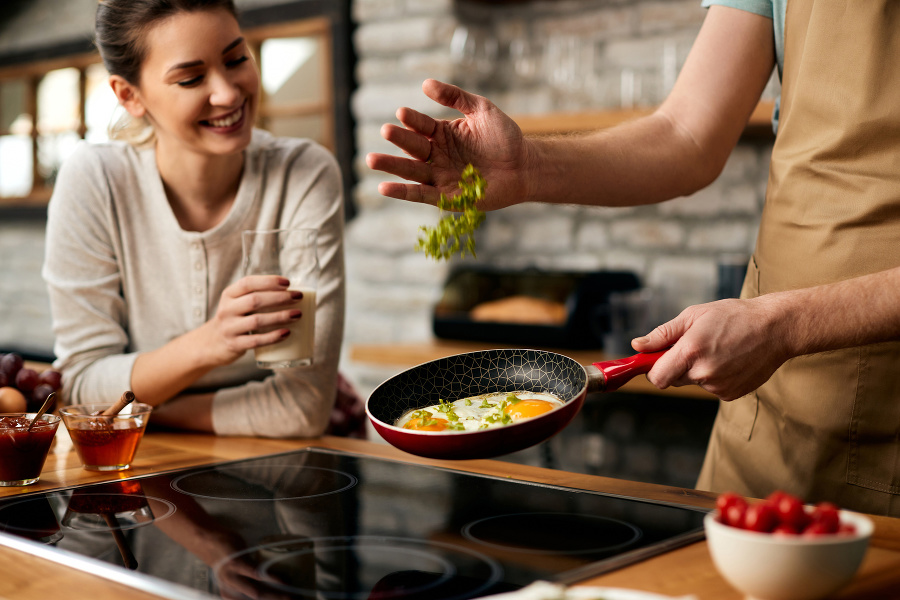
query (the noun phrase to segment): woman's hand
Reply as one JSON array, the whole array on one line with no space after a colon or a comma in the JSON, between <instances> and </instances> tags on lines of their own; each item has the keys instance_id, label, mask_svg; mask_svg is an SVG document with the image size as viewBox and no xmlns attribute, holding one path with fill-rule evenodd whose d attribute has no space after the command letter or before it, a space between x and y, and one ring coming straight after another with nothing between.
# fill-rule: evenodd
<instances>
[{"instance_id":1,"label":"woman's hand","mask_svg":"<svg viewBox=\"0 0 900 600\"><path fill-rule=\"evenodd\" d=\"M646 376L658 388L696 384L725 401L734 400L753 391L767 381L771 376L792 354L785 336L786 328L781 326L783 314L775 297L763 296L747 300L730 299L688 307L674 319L659 326L645 337L636 339L631 343L634 349L641 352L657 351L672 346L657 362Z\"/></svg>"},{"instance_id":2,"label":"woman's hand","mask_svg":"<svg viewBox=\"0 0 900 600\"><path fill-rule=\"evenodd\" d=\"M216 313L203 327L208 343L204 346L211 354L211 360L217 365L226 365L238 359L248 350L277 342L289 335L288 325L302 317L301 312L292 306L303 296L301 292L288 289L289 279L275 275L252 275L244 277L228 287L222 292Z\"/></svg>"},{"instance_id":3,"label":"woman's hand","mask_svg":"<svg viewBox=\"0 0 900 600\"><path fill-rule=\"evenodd\" d=\"M381 129L382 136L405 152L411 159L373 152L367 155L367 164L370 168L386 172L417 183L382 182L378 192L389 197L436 205L441 193L454 196L463 168L472 163L489 183L485 199L477 207L487 211L501 208L526 200L528 193L526 181L527 149L523 134L516 123L486 98L469 93L455 86L428 79L423 84L423 92L439 104L460 111L465 117L454 120L437 120L409 108L399 108L397 117L405 128L386 123Z\"/></svg>"}]
</instances>

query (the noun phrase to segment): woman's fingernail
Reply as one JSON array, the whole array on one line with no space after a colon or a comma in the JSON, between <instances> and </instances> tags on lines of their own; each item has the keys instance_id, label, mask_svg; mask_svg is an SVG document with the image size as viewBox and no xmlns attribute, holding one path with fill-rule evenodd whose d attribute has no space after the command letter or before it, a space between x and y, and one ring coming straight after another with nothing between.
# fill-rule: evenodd
<instances>
[{"instance_id":1,"label":"woman's fingernail","mask_svg":"<svg viewBox=\"0 0 900 600\"><path fill-rule=\"evenodd\" d=\"M303 298L303 292L299 291L291 291L291 295L292 299L298 300Z\"/></svg>"},{"instance_id":2,"label":"woman's fingernail","mask_svg":"<svg viewBox=\"0 0 900 600\"><path fill-rule=\"evenodd\" d=\"M302 315L302 311L298 310L293 310L288 314L290 314L290 318L293 320L299 319Z\"/></svg>"},{"instance_id":3,"label":"woman's fingernail","mask_svg":"<svg viewBox=\"0 0 900 600\"><path fill-rule=\"evenodd\" d=\"M285 329L281 331L280 338L283 339L289 336L290 335L290 331L289 329Z\"/></svg>"},{"instance_id":4,"label":"woman's fingernail","mask_svg":"<svg viewBox=\"0 0 900 600\"><path fill-rule=\"evenodd\" d=\"M649 338L645 336L641 337L640 337L633 339L632 343L644 344L649 342Z\"/></svg>"},{"instance_id":5,"label":"woman's fingernail","mask_svg":"<svg viewBox=\"0 0 900 600\"><path fill-rule=\"evenodd\" d=\"M286 287L290 284L290 280L284 277L279 277L277 281L280 286Z\"/></svg>"}]
</instances>

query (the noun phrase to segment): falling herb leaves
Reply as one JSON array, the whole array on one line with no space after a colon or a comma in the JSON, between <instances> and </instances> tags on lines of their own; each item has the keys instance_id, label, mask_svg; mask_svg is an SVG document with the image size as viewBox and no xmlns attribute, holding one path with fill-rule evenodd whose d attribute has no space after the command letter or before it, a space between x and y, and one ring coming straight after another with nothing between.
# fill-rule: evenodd
<instances>
[{"instance_id":1,"label":"falling herb leaves","mask_svg":"<svg viewBox=\"0 0 900 600\"><path fill-rule=\"evenodd\" d=\"M458 252L464 257L467 252L476 257L474 233L485 219L485 213L476 207L476 203L483 198L487 183L473 165L469 164L465 168L458 183L459 193L452 197L441 194L437 206L443 212L436 227L420 226L421 234L416 245L416 250L425 252L426 256L439 260L447 260Z\"/></svg>"}]
</instances>

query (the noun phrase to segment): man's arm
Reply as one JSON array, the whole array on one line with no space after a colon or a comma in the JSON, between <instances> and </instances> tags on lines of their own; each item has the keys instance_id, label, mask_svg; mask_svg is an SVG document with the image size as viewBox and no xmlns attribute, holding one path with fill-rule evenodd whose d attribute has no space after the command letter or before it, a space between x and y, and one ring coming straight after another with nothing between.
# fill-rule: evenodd
<instances>
[{"instance_id":1,"label":"man's arm","mask_svg":"<svg viewBox=\"0 0 900 600\"><path fill-rule=\"evenodd\" d=\"M526 201L612 205L646 204L689 194L711 183L722 169L758 101L775 65L773 26L771 19L732 8L714 6L710 10L671 95L653 115L594 134L546 139L524 137L516 124L487 99L429 79L422 88L436 102L460 111L464 117L454 120L438 120L404 107L396 113L404 128L389 124L382 127L382 135L405 152L408 158L372 153L366 158L369 166L417 183L383 182L378 189L382 194L400 199L435 204L440 193L453 194L465 164L474 163L488 182L487 197L478 205L487 211Z\"/></svg>"},{"instance_id":2,"label":"man's arm","mask_svg":"<svg viewBox=\"0 0 900 600\"><path fill-rule=\"evenodd\" d=\"M736 399L758 388L790 357L900 339L900 267L889 270L822 286L767 294L751 299L721 301L689 307L674 319L658 327L646 337L635 340L632 346L639 351L656 351L675 344L654 366L646 377L659 388L696 383L725 401Z\"/></svg>"}]
</instances>

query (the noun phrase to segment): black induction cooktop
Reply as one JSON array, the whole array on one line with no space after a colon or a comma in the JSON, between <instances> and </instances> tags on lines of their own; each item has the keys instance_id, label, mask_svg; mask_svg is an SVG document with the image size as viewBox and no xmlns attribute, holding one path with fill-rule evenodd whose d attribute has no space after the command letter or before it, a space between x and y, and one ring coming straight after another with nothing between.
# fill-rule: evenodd
<instances>
[{"instance_id":1,"label":"black induction cooktop","mask_svg":"<svg viewBox=\"0 0 900 600\"><path fill-rule=\"evenodd\" d=\"M170 598L401 599L462 600L517 589L539 579L572 583L702 538L702 510L381 459L321 449L304 450L54 491L22 495L0 501L0 543Z\"/></svg>"}]
</instances>

